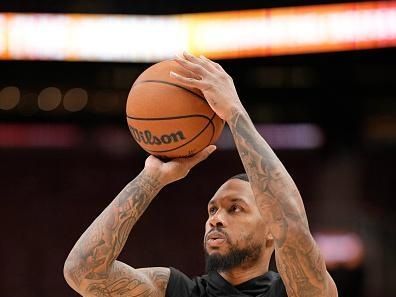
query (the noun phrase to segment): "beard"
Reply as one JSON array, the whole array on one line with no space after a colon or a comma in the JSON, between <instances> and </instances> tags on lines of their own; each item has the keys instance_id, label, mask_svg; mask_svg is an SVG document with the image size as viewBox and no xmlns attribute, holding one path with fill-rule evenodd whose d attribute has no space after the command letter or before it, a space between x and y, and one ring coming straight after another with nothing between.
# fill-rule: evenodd
<instances>
[{"instance_id":1,"label":"beard","mask_svg":"<svg viewBox=\"0 0 396 297\"><path fill-rule=\"evenodd\" d=\"M223 255L215 252L210 255L205 248L205 253L206 271L207 273L215 271L222 272L228 271L236 267L252 264L258 261L260 257L263 244L253 243L244 248L240 248L232 244L227 240L227 241L230 246L229 252Z\"/></svg>"}]
</instances>

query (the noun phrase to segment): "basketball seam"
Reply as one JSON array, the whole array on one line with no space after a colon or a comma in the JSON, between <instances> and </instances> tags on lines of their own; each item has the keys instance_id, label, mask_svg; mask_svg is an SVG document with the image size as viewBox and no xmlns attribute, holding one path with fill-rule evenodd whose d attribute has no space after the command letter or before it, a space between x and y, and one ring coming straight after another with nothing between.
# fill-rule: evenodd
<instances>
[{"instance_id":1,"label":"basketball seam","mask_svg":"<svg viewBox=\"0 0 396 297\"><path fill-rule=\"evenodd\" d=\"M201 100L208 104L205 98L204 97L199 95L187 88L177 84L171 82L159 80L142 80L144 81L140 81L134 84L134 86L143 83L148 83L146 82L156 83L165 84L176 87L180 88L188 92L197 97Z\"/></svg>"},{"instance_id":2,"label":"basketball seam","mask_svg":"<svg viewBox=\"0 0 396 297\"><path fill-rule=\"evenodd\" d=\"M209 146L210 144L211 143L215 133L216 128L215 130L215 124L214 126L213 120L216 115L215 111L213 115L210 120L210 121L212 124L214 128L213 127L213 132L208 144Z\"/></svg>"},{"instance_id":3,"label":"basketball seam","mask_svg":"<svg viewBox=\"0 0 396 297\"><path fill-rule=\"evenodd\" d=\"M213 124L213 126L215 126L213 122L214 117L215 117L216 114L215 111L211 119L210 120ZM214 136L215 130L214 128L214 132L213 130L212 136L209 142L209 144L211 143ZM224 127L225 122L224 120L220 118L222 122L222 123Z\"/></svg>"},{"instance_id":4,"label":"basketball seam","mask_svg":"<svg viewBox=\"0 0 396 297\"><path fill-rule=\"evenodd\" d=\"M175 148L167 150L163 150L157 151L158 150L153 150L145 149L149 152L156 153L160 153L173 151L178 149L190 143L194 140L200 135L204 132L209 125L212 125L212 136L211 136L209 144L213 138L215 131L214 122L213 124L212 120L216 114L215 112L210 120L207 116L208 122L204 128L196 135L190 140L187 142ZM203 117L205 117L204 115Z\"/></svg>"}]
</instances>

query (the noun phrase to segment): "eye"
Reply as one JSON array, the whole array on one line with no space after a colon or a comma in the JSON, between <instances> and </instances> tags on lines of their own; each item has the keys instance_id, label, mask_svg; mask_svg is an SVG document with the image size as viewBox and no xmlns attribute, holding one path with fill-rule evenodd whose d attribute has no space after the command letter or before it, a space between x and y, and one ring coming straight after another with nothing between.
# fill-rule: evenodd
<instances>
[{"instance_id":1,"label":"eye","mask_svg":"<svg viewBox=\"0 0 396 297\"><path fill-rule=\"evenodd\" d=\"M217 209L218 208L213 206L209 208L209 213L210 215L214 215L216 213Z\"/></svg>"},{"instance_id":2,"label":"eye","mask_svg":"<svg viewBox=\"0 0 396 297\"><path fill-rule=\"evenodd\" d=\"M242 211L242 209L239 205L235 204L231 206L230 209L231 212L238 212Z\"/></svg>"}]
</instances>

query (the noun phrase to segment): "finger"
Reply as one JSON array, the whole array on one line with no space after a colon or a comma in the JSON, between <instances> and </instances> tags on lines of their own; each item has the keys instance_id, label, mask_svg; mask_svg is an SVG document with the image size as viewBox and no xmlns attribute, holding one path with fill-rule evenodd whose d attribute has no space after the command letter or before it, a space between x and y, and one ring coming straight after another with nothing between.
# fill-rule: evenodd
<instances>
[{"instance_id":1,"label":"finger","mask_svg":"<svg viewBox=\"0 0 396 297\"><path fill-rule=\"evenodd\" d=\"M186 77L182 76L179 74L172 71L170 71L170 76L177 80L183 85L189 87L201 89L204 89L207 85L204 81L194 78L190 77Z\"/></svg>"},{"instance_id":2,"label":"finger","mask_svg":"<svg viewBox=\"0 0 396 297\"><path fill-rule=\"evenodd\" d=\"M219 70L223 70L223 68L217 63L211 60L205 56L204 55L200 55L201 60L203 60L205 64L206 65L208 65L205 67L211 67L209 68L213 70L211 71Z\"/></svg>"},{"instance_id":3,"label":"finger","mask_svg":"<svg viewBox=\"0 0 396 297\"><path fill-rule=\"evenodd\" d=\"M203 60L213 68L217 70L221 70L225 71L224 70L221 65L209 59L203 55L200 55L200 58Z\"/></svg>"},{"instance_id":4,"label":"finger","mask_svg":"<svg viewBox=\"0 0 396 297\"><path fill-rule=\"evenodd\" d=\"M214 145L210 145L200 152L191 157L187 158L186 159L190 168L194 167L196 165L206 159L216 150L216 146Z\"/></svg>"},{"instance_id":5,"label":"finger","mask_svg":"<svg viewBox=\"0 0 396 297\"><path fill-rule=\"evenodd\" d=\"M153 155L149 155L146 159L146 163L149 162L162 162L159 158Z\"/></svg>"},{"instance_id":6,"label":"finger","mask_svg":"<svg viewBox=\"0 0 396 297\"><path fill-rule=\"evenodd\" d=\"M184 59L177 55L175 59L174 57L174 61L176 62L183 67L186 73L185 76L191 77L196 79L198 80L202 79L202 76L198 74L197 74L183 66L181 63L183 63L183 62L179 60Z\"/></svg>"},{"instance_id":7,"label":"finger","mask_svg":"<svg viewBox=\"0 0 396 297\"><path fill-rule=\"evenodd\" d=\"M212 72L218 68L214 67L212 63L213 63L213 62L208 59L204 59L204 56L202 55L199 56L201 57L197 57L187 52L183 52L183 56L185 59L201 66L209 72Z\"/></svg>"},{"instance_id":8,"label":"finger","mask_svg":"<svg viewBox=\"0 0 396 297\"><path fill-rule=\"evenodd\" d=\"M152 155L151 155L146 159L145 163L145 167L153 167L160 166L163 162L163 161L156 157Z\"/></svg>"},{"instance_id":9,"label":"finger","mask_svg":"<svg viewBox=\"0 0 396 297\"><path fill-rule=\"evenodd\" d=\"M185 69L186 73L185 76L188 77L194 78L198 80L202 80L202 77L200 75L196 74L189 70Z\"/></svg>"},{"instance_id":10,"label":"finger","mask_svg":"<svg viewBox=\"0 0 396 297\"><path fill-rule=\"evenodd\" d=\"M198 75L201 77L205 76L209 73L208 72L203 66L199 64L186 59L182 57L176 56L175 61L184 68L189 71L190 71L196 75Z\"/></svg>"}]
</instances>

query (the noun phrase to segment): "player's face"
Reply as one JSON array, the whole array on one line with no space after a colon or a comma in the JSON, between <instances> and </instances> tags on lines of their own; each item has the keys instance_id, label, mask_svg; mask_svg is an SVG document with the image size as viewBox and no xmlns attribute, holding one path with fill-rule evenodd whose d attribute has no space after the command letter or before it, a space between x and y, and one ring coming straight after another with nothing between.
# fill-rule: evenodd
<instances>
[{"instance_id":1,"label":"player's face","mask_svg":"<svg viewBox=\"0 0 396 297\"><path fill-rule=\"evenodd\" d=\"M234 251L254 249L261 248L265 241L265 224L258 208L252 191L249 183L238 179L231 179L222 185L208 204L208 218L205 228L204 247L206 252L209 256L213 254L226 255Z\"/></svg>"}]
</instances>

